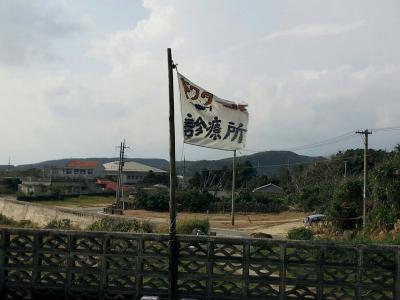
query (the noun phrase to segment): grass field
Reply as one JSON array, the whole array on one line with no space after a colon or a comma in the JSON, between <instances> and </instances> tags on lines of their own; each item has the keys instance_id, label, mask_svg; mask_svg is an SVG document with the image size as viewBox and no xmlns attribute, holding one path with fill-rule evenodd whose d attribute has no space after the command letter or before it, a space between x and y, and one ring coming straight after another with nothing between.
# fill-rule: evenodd
<instances>
[{"instance_id":1,"label":"grass field","mask_svg":"<svg viewBox=\"0 0 400 300\"><path fill-rule=\"evenodd\" d=\"M83 196L75 197L67 197L61 200L45 200L37 201L33 202L36 203L50 206L73 207L90 207L105 206L111 204L115 202L115 197L111 196L87 196L81 195Z\"/></svg>"}]
</instances>

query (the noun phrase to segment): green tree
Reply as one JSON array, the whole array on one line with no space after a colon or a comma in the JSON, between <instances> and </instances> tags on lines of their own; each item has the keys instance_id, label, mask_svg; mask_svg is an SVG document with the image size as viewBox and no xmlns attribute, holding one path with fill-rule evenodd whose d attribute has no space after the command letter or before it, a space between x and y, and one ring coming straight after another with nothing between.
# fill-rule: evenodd
<instances>
[{"instance_id":1,"label":"green tree","mask_svg":"<svg viewBox=\"0 0 400 300\"><path fill-rule=\"evenodd\" d=\"M362 215L363 200L362 195L362 183L360 179L356 178L352 178L342 183L335 189L332 200L329 206L327 211L328 215L332 221L337 226L342 229L353 229L360 220L360 218Z\"/></svg>"}]
</instances>

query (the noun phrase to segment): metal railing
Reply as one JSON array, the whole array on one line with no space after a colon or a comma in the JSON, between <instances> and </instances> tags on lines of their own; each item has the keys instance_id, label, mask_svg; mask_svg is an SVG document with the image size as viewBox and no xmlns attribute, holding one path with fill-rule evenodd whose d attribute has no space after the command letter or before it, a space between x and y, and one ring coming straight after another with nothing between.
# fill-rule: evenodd
<instances>
[{"instance_id":1,"label":"metal railing","mask_svg":"<svg viewBox=\"0 0 400 300\"><path fill-rule=\"evenodd\" d=\"M178 236L179 247L178 294L180 298L211 299L400 299L399 247L390 246L357 245L338 243L228 238L205 236ZM144 295L159 296L162 300L168 295L168 235L68 231L17 229L2 228L0 232L0 299L139 299Z\"/></svg>"}]
</instances>

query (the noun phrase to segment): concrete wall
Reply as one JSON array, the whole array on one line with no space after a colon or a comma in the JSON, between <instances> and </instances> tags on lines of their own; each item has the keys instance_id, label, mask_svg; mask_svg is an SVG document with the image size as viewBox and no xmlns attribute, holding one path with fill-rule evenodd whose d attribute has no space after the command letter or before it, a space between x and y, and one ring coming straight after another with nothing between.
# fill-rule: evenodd
<instances>
[{"instance_id":1,"label":"concrete wall","mask_svg":"<svg viewBox=\"0 0 400 300\"><path fill-rule=\"evenodd\" d=\"M54 207L49 207L44 205L21 201L16 200L14 197L0 197L0 214L2 214L17 221L25 220L29 220L41 226L45 225L50 221L54 219L69 219L73 225L83 228L102 218L107 217L105 215L87 212L81 212L75 209L60 208ZM119 219L122 217L107 215L109 217Z\"/></svg>"}]
</instances>

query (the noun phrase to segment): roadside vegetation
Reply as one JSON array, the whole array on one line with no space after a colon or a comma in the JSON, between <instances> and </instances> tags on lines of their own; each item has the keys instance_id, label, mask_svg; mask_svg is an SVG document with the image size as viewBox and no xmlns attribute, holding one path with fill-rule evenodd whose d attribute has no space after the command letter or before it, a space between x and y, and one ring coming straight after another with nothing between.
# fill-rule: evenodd
<instances>
[{"instance_id":1,"label":"roadside vegetation","mask_svg":"<svg viewBox=\"0 0 400 300\"><path fill-rule=\"evenodd\" d=\"M1 214L0 215L0 227L9 227L28 228L38 228L39 226L32 222L28 220L16 221Z\"/></svg>"},{"instance_id":2,"label":"roadside vegetation","mask_svg":"<svg viewBox=\"0 0 400 300\"><path fill-rule=\"evenodd\" d=\"M104 218L97 221L88 226L85 230L92 231L100 231L121 232L125 232L146 233L150 233L154 231L153 225L147 221L139 221L135 219L133 220L118 220L111 218Z\"/></svg>"},{"instance_id":3,"label":"roadside vegetation","mask_svg":"<svg viewBox=\"0 0 400 300\"><path fill-rule=\"evenodd\" d=\"M62 199L37 200L33 203L43 204L49 206L53 206L74 207L93 207L104 206L109 205L115 202L115 195L109 196L92 196L80 195L82 196L68 197L67 196Z\"/></svg>"},{"instance_id":4,"label":"roadside vegetation","mask_svg":"<svg viewBox=\"0 0 400 300\"><path fill-rule=\"evenodd\" d=\"M178 234L192 234L196 231L198 230L202 233L204 234L208 234L210 230L210 223L208 219L202 218L184 218L182 219L178 219L176 226L177 235ZM168 224L162 224L164 225L159 225L157 228L157 232L162 233L167 233L169 232L169 228Z\"/></svg>"},{"instance_id":5,"label":"roadside vegetation","mask_svg":"<svg viewBox=\"0 0 400 300\"><path fill-rule=\"evenodd\" d=\"M258 212L272 204L269 208L270 212L286 209L325 214L327 218L326 222L320 226L313 226L307 229L297 229L289 232L289 237L297 239L342 240L358 242L399 243L400 239L400 144L393 151L377 150L370 149L368 155L368 196L366 206L367 211L366 228L362 229L363 177L363 149L352 149L338 152L325 160L290 166L283 166L275 172L273 176L259 174L249 161L245 161L238 164L237 176L237 203L257 203L261 207L253 206ZM227 167L217 171L207 170L195 174L190 181L190 187L211 190L228 188L230 184L232 170ZM254 188L267 183L272 183L281 187L285 192L283 196L272 197L263 195L258 198L257 194L251 192Z\"/></svg>"},{"instance_id":6,"label":"roadside vegetation","mask_svg":"<svg viewBox=\"0 0 400 300\"><path fill-rule=\"evenodd\" d=\"M65 230L77 230L96 231L119 232L142 233L168 233L168 226L163 224L164 225L155 226L147 220L128 219L116 219L107 217L95 222L83 229L77 226L73 225L69 219L54 219L50 221L44 226L40 226L28 220L16 221L1 214L0 215L0 227L29 228L37 228ZM195 230L199 230L205 234L209 233L210 225L208 219L192 218L187 218L177 221L177 234L192 234Z\"/></svg>"}]
</instances>

